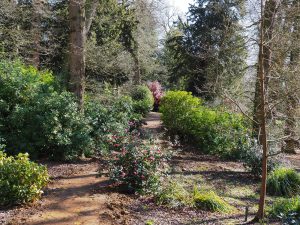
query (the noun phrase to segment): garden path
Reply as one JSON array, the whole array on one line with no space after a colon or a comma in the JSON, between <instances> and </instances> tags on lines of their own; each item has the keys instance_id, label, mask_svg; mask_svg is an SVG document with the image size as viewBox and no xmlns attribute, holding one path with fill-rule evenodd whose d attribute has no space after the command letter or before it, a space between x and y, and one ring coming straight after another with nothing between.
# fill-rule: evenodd
<instances>
[{"instance_id":1,"label":"garden path","mask_svg":"<svg viewBox=\"0 0 300 225\"><path fill-rule=\"evenodd\" d=\"M18 225L16 224L41 225L105 225L128 224L129 216L125 206L123 202L129 203L131 200L124 195L113 192L107 177L98 177L99 161L91 159L84 159L79 162L70 164L62 163L46 163L52 180L47 189L41 201L32 207L15 209L10 212L10 220L5 224ZM150 113L144 121L142 130L154 134L159 134L162 125L159 113Z\"/></svg>"}]
</instances>

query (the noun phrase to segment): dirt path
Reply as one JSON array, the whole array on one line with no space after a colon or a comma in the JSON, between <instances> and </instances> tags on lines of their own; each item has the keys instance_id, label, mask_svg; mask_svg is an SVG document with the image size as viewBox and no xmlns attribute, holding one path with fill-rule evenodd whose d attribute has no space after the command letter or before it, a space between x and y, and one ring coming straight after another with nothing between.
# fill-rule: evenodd
<instances>
[{"instance_id":1,"label":"dirt path","mask_svg":"<svg viewBox=\"0 0 300 225\"><path fill-rule=\"evenodd\" d=\"M127 205L131 203L135 199L112 191L110 187L108 178L104 177L98 177L99 162L87 159L79 162L70 164L54 163L47 163L48 170L52 181L48 186L41 201L30 207L22 208L23 207L5 211L4 213L0 211L0 224L6 224L15 225L19 224L38 225L104 225L127 224L132 224L129 221L132 216L126 211ZM158 134L162 126L159 113L150 113L144 122L143 130L148 131L153 134Z\"/></svg>"},{"instance_id":2,"label":"dirt path","mask_svg":"<svg viewBox=\"0 0 300 225\"><path fill-rule=\"evenodd\" d=\"M114 224L110 217L100 219L100 215L105 214L107 209L107 202L108 194L104 191L108 184L108 178L97 178L97 171L99 166L98 162L90 160L84 160L80 162L72 164L53 164L48 165L48 169L53 181L49 185L41 202L37 206L26 209L19 209L19 211L12 219L9 224L47 225L99 225Z\"/></svg>"}]
</instances>

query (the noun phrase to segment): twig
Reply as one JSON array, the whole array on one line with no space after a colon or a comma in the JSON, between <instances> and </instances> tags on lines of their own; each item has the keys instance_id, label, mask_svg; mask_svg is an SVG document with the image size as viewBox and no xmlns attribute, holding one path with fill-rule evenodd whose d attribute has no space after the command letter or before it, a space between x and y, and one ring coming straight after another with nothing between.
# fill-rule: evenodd
<instances>
[{"instance_id":1,"label":"twig","mask_svg":"<svg viewBox=\"0 0 300 225\"><path fill-rule=\"evenodd\" d=\"M238 103L234 100L226 93L224 92L225 95L224 96L237 106L243 115L244 115L253 122L257 124L258 124L258 122L254 120L252 119L254 118L252 118L246 113L244 111Z\"/></svg>"}]
</instances>

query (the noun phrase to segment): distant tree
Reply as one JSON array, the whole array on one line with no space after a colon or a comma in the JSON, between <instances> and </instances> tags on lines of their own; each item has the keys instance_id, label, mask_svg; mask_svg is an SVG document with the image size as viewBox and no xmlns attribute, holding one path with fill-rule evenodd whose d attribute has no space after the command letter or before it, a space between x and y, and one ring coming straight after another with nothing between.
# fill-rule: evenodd
<instances>
[{"instance_id":1,"label":"distant tree","mask_svg":"<svg viewBox=\"0 0 300 225\"><path fill-rule=\"evenodd\" d=\"M244 75L246 53L245 42L242 33L242 29L239 23L243 14L243 4L239 1L231 1L199 0L195 4L190 6L187 19L187 22L178 21L177 27L169 32L166 46L172 55L173 62L170 66L171 70L171 82L176 82L181 79L185 81L185 88L193 93L201 96L212 97L219 94L223 88L232 84L235 79L240 78Z\"/></svg>"}]
</instances>

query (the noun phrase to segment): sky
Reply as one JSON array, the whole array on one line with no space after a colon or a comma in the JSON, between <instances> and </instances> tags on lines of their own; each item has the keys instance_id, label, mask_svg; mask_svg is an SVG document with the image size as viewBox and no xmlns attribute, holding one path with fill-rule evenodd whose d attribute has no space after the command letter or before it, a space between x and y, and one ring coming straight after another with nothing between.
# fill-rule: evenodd
<instances>
[{"instance_id":1,"label":"sky","mask_svg":"<svg viewBox=\"0 0 300 225\"><path fill-rule=\"evenodd\" d=\"M193 3L195 1L193 0L168 0L170 5L179 10L181 12L178 14L185 13L188 11L189 4Z\"/></svg>"}]
</instances>

